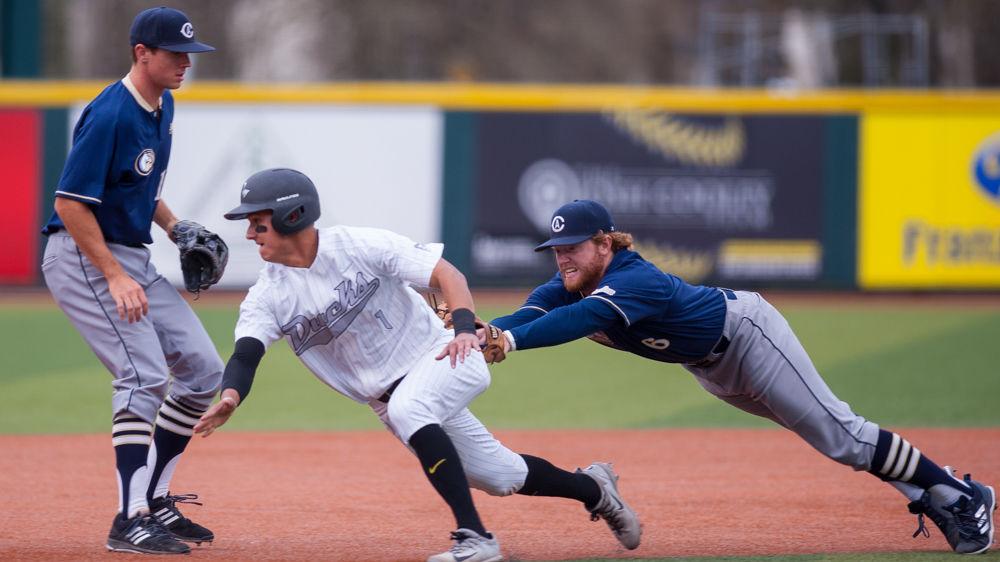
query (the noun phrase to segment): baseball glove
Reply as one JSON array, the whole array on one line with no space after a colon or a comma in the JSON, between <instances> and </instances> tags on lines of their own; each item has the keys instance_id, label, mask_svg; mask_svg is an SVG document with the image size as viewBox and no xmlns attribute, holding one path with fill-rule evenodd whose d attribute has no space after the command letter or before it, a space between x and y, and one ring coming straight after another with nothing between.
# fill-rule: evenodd
<instances>
[{"instance_id":1,"label":"baseball glove","mask_svg":"<svg viewBox=\"0 0 1000 562\"><path fill-rule=\"evenodd\" d=\"M496 327L477 318L476 324L478 328L482 328L485 333L485 343L482 348L482 352L487 363L492 364L498 363L502 361L506 358L506 351L507 341L503 331Z\"/></svg>"},{"instance_id":2,"label":"baseball glove","mask_svg":"<svg viewBox=\"0 0 1000 562\"><path fill-rule=\"evenodd\" d=\"M426 298L427 302L438 317L443 322L446 329L453 329L451 312L446 301L441 300L439 301L434 293L427 293Z\"/></svg>"},{"instance_id":3,"label":"baseball glove","mask_svg":"<svg viewBox=\"0 0 1000 562\"><path fill-rule=\"evenodd\" d=\"M499 363L506 358L506 337L502 330L476 317L475 322L477 329L483 329L485 334L485 343L481 349L487 364ZM446 301L439 301L434 294L428 294L427 302L442 321L446 329L453 329L451 312Z\"/></svg>"},{"instance_id":4,"label":"baseball glove","mask_svg":"<svg viewBox=\"0 0 1000 562\"><path fill-rule=\"evenodd\" d=\"M228 261L228 247L220 237L194 221L184 220L176 223L171 232L173 240L179 248L181 266L185 287L191 293L198 294L201 290L205 290L219 281L223 274Z\"/></svg>"}]
</instances>

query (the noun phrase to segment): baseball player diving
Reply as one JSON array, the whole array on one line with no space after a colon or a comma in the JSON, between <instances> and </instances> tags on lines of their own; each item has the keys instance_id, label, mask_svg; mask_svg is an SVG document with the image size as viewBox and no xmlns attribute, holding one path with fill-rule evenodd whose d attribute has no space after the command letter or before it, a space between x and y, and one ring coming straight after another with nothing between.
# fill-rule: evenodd
<instances>
[{"instance_id":1,"label":"baseball player diving","mask_svg":"<svg viewBox=\"0 0 1000 562\"><path fill-rule=\"evenodd\" d=\"M421 244L387 230L339 226L320 229L313 225L320 215L319 195L311 179L296 170L277 168L255 173L243 185L240 205L225 215L228 220L248 220L246 238L256 244L265 265L242 303L235 331L235 349L225 368L220 400L204 414L194 430L207 436L225 423L247 396L265 348L283 337L306 367L333 390L370 407L392 433L416 455L428 480L453 512L457 525L451 550L429 557L430 562L485 562L503 559L497 540L485 527L472 502L469 485L497 496L520 494L571 498L582 502L594 519L603 518L621 544L632 550L640 544L640 520L617 492L617 476L606 462L570 473L540 458L515 453L498 442L466 406L489 386L490 376L476 333L473 299L463 275L442 257L442 244ZM412 286L439 289L451 306L454 331L448 330Z\"/></svg>"},{"instance_id":2,"label":"baseball player diving","mask_svg":"<svg viewBox=\"0 0 1000 562\"><path fill-rule=\"evenodd\" d=\"M169 495L169 485L181 455L193 433L193 427L212 401L222 377L223 363L201 323L188 304L150 262L151 225L154 221L179 246L186 287L193 292L207 288L221 277L228 254L224 241L193 221L179 221L161 198L172 143L174 104L170 91L179 87L191 62L188 54L215 50L195 40L192 24L184 13L163 6L137 14L129 31L133 63L127 76L105 88L83 111L73 131L73 144L55 192L54 213L42 232L48 236L42 266L45 281L57 303L113 376L113 441L120 503L106 545L109 550L154 554L185 554L191 550L184 542L212 542L215 534L180 514L176 503L194 503L195 495Z\"/></svg>"},{"instance_id":3,"label":"baseball player diving","mask_svg":"<svg viewBox=\"0 0 1000 562\"><path fill-rule=\"evenodd\" d=\"M830 391L783 316L757 293L693 285L660 270L631 249L632 235L618 231L609 212L596 201L576 200L558 208L552 216L550 239L536 247L536 252L551 248L559 271L547 282L532 291L523 306L510 315L495 319L479 332L487 361L498 362L511 352L560 344L584 337L613 348L658 361L682 364L708 392L745 411L771 420L794 432L830 459L870 473L894 486L910 500L909 510L918 516L918 533L929 535L923 521L926 514L939 528L955 553L972 554L988 551L994 539L995 490L966 476L961 481L953 476L949 467L940 467L899 434L884 429L858 415Z\"/></svg>"}]
</instances>

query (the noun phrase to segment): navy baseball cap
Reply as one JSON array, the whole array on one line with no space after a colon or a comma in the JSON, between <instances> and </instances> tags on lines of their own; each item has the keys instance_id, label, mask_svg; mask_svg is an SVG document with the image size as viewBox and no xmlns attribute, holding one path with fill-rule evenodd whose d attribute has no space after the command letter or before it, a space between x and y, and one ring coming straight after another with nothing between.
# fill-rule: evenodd
<instances>
[{"instance_id":1,"label":"navy baseball cap","mask_svg":"<svg viewBox=\"0 0 1000 562\"><path fill-rule=\"evenodd\" d=\"M554 212L550 224L550 239L534 248L537 252L553 246L577 244L591 238L600 231L607 233L615 231L614 223L608 210L598 202L590 200L574 200L573 202L565 204Z\"/></svg>"},{"instance_id":2,"label":"navy baseball cap","mask_svg":"<svg viewBox=\"0 0 1000 562\"><path fill-rule=\"evenodd\" d=\"M135 18L130 29L130 43L133 47L139 43L152 48L159 48L173 52L193 53L215 51L214 47L198 42L194 38L194 29L188 17L182 11L162 6L141 11Z\"/></svg>"}]
</instances>

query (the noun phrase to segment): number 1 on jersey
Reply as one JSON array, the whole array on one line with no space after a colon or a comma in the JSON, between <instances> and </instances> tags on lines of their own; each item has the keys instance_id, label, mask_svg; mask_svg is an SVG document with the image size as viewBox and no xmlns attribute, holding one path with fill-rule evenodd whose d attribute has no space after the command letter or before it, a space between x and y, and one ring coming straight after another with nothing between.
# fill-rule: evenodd
<instances>
[{"instance_id":1,"label":"number 1 on jersey","mask_svg":"<svg viewBox=\"0 0 1000 562\"><path fill-rule=\"evenodd\" d=\"M394 329L392 325L387 319L383 311L380 309L375 312L375 316L380 320L385 329L389 330Z\"/></svg>"}]
</instances>

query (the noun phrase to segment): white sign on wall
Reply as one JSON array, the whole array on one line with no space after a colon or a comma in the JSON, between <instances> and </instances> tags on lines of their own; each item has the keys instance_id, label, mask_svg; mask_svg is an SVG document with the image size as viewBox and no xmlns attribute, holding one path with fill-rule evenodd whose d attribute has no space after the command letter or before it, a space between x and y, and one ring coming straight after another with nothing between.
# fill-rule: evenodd
<instances>
[{"instance_id":1,"label":"white sign on wall","mask_svg":"<svg viewBox=\"0 0 1000 562\"><path fill-rule=\"evenodd\" d=\"M316 224L321 227L338 224L387 228L421 242L440 241L441 167L443 116L436 108L347 106L207 105L178 103L174 121L172 155L161 197L179 218L194 220L223 237L230 249L229 265L219 286L230 288L246 287L253 283L262 264L255 245L245 239L247 221L225 221L223 214L238 205L243 181L254 172L271 167L290 167L309 175L320 193L322 216ZM153 225L152 261L160 272L178 287L183 284L176 250L162 230ZM71 131L83 107L79 106L68 123Z\"/></svg>"}]
</instances>

